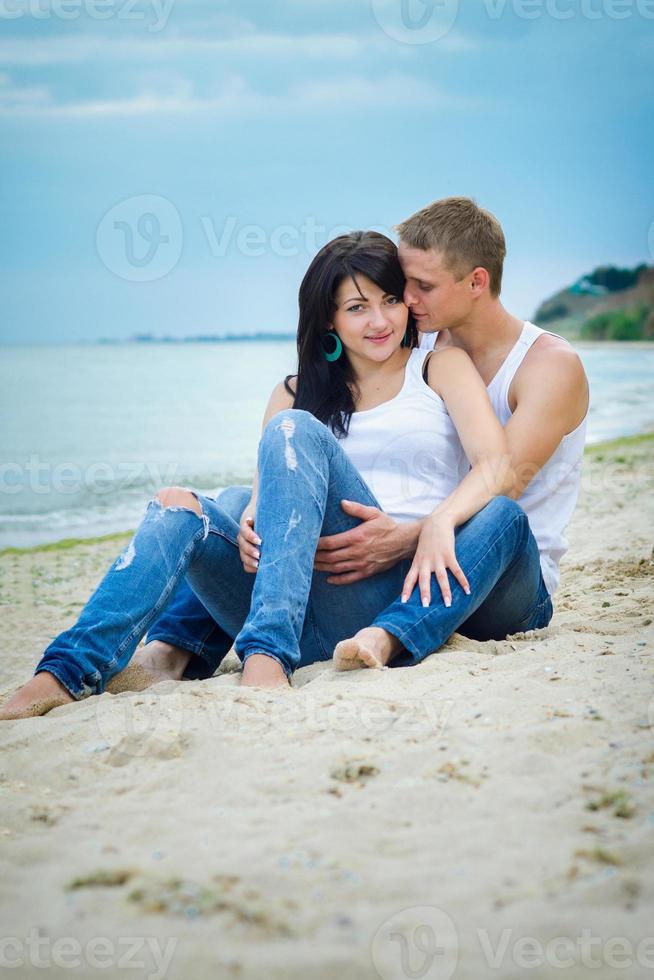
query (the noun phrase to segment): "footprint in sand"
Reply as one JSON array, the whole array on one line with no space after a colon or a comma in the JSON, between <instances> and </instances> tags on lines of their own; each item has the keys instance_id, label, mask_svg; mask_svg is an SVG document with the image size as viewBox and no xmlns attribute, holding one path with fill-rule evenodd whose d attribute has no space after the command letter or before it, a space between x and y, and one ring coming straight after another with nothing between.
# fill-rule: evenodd
<instances>
[{"instance_id":1,"label":"footprint in sand","mask_svg":"<svg viewBox=\"0 0 654 980\"><path fill-rule=\"evenodd\" d=\"M180 758L185 755L191 743L189 735L179 734L170 739L164 739L147 735L136 735L132 734L125 736L116 744L112 747L105 759L106 764L115 767L121 767L129 764L138 759L145 759L151 761L155 759L164 760L170 760Z\"/></svg>"},{"instance_id":2,"label":"footprint in sand","mask_svg":"<svg viewBox=\"0 0 654 980\"><path fill-rule=\"evenodd\" d=\"M170 681L170 690L166 691L162 683L158 691L140 695L125 694L98 698L94 708L95 723L101 739L113 747L106 761L113 765L124 765L129 759L142 757L173 758L183 754L191 719L186 696L179 691L179 685Z\"/></svg>"}]
</instances>

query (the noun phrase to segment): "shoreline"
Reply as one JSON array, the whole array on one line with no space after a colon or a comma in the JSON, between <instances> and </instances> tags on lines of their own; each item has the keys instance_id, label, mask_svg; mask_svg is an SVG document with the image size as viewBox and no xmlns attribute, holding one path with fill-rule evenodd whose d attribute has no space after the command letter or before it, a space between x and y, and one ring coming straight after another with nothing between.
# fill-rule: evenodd
<instances>
[{"instance_id":1,"label":"shoreline","mask_svg":"<svg viewBox=\"0 0 654 980\"><path fill-rule=\"evenodd\" d=\"M8 555L63 551L71 549L81 545L103 544L114 541L119 542L134 534L135 529L126 529L108 533L103 535L91 535L87 537L67 537L54 541L22 547L14 546L9 546L0 549L0 558ZM654 442L654 430L649 430L644 432L628 436L622 436L596 443L587 444L584 451L585 456L588 456L621 448L628 448L645 442Z\"/></svg>"}]
</instances>

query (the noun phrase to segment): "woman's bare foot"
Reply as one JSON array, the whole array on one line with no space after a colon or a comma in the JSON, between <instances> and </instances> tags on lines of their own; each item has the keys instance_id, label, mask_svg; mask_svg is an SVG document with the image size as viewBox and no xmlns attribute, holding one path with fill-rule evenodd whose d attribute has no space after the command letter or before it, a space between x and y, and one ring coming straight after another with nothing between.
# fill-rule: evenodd
<instances>
[{"instance_id":1,"label":"woman's bare foot","mask_svg":"<svg viewBox=\"0 0 654 980\"><path fill-rule=\"evenodd\" d=\"M0 709L0 720L10 720L38 716L45 714L54 708L71 702L75 700L61 683L53 675L46 671L41 671L17 691Z\"/></svg>"},{"instance_id":2,"label":"woman's bare foot","mask_svg":"<svg viewBox=\"0 0 654 980\"><path fill-rule=\"evenodd\" d=\"M165 680L181 680L192 654L185 650L161 641L151 641L138 650L126 668L110 680L105 687L108 692L115 694L125 691L139 691Z\"/></svg>"},{"instance_id":3,"label":"woman's bare foot","mask_svg":"<svg viewBox=\"0 0 654 980\"><path fill-rule=\"evenodd\" d=\"M342 671L365 668L383 669L389 662L402 648L400 641L394 636L383 629L375 627L369 627L359 631L353 638L342 641L336 645L333 657L334 669Z\"/></svg>"},{"instance_id":4,"label":"woman's bare foot","mask_svg":"<svg viewBox=\"0 0 654 980\"><path fill-rule=\"evenodd\" d=\"M246 661L244 665L240 683L241 686L249 686L269 688L278 687L289 687L290 683L280 663L273 658L262 654L252 654Z\"/></svg>"}]
</instances>

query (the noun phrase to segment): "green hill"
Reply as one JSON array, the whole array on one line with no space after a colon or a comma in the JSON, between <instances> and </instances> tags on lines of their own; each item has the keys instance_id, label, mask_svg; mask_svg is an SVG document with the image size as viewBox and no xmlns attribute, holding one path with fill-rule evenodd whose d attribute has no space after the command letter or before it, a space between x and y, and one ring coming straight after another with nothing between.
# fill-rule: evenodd
<instances>
[{"instance_id":1,"label":"green hill","mask_svg":"<svg viewBox=\"0 0 654 980\"><path fill-rule=\"evenodd\" d=\"M611 266L600 267L544 301L534 315L533 320L538 325L573 339L602 340L654 340L654 268L643 264L633 269L623 269Z\"/></svg>"}]
</instances>

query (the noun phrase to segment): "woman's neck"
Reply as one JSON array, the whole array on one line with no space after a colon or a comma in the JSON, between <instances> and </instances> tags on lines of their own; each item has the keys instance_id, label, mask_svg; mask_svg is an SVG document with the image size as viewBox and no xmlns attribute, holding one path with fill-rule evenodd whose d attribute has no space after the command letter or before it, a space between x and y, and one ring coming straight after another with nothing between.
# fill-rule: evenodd
<instances>
[{"instance_id":1,"label":"woman's neck","mask_svg":"<svg viewBox=\"0 0 654 980\"><path fill-rule=\"evenodd\" d=\"M377 387L382 385L384 380L405 367L411 355L411 349L403 348L398 348L388 359L382 362L374 362L366 358L349 357L353 371L354 381L358 389L362 390L370 387Z\"/></svg>"}]
</instances>

